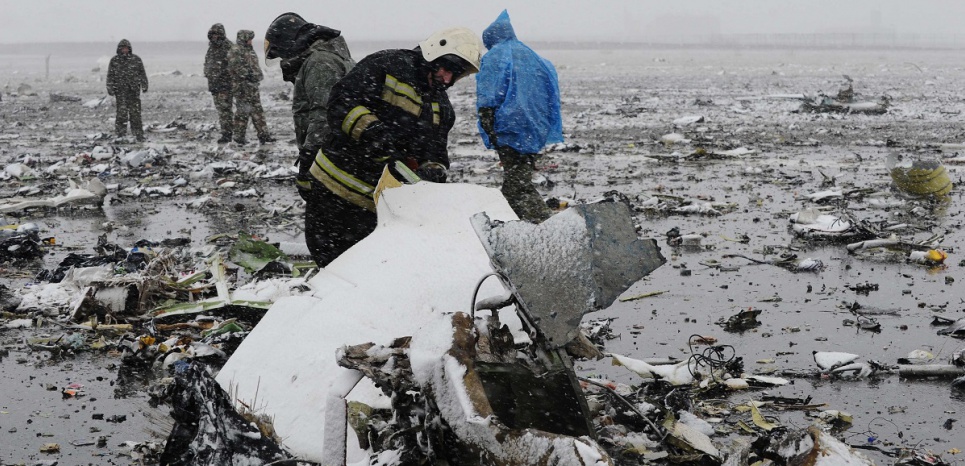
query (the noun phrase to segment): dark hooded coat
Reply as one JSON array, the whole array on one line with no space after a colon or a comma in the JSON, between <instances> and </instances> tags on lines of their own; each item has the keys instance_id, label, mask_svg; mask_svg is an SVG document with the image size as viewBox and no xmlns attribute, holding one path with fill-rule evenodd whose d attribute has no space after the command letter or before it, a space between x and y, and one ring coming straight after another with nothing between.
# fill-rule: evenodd
<instances>
[{"instance_id":1,"label":"dark hooded coat","mask_svg":"<svg viewBox=\"0 0 965 466\"><path fill-rule=\"evenodd\" d=\"M228 62L228 55L232 47L231 42L227 39L225 30L222 24L218 23L211 26L208 32L209 44L205 57L204 68L204 75L207 79L209 92L214 93L223 93L231 91L231 79Z\"/></svg>"},{"instance_id":2,"label":"dark hooded coat","mask_svg":"<svg viewBox=\"0 0 965 466\"><path fill-rule=\"evenodd\" d=\"M118 44L116 54L109 62L106 87L109 94L114 95L122 94L127 95L139 95L142 91L146 92L148 88L148 79L141 59L134 54L130 42L123 38ZM121 54L121 47L126 47L130 50L127 55Z\"/></svg>"}]
</instances>

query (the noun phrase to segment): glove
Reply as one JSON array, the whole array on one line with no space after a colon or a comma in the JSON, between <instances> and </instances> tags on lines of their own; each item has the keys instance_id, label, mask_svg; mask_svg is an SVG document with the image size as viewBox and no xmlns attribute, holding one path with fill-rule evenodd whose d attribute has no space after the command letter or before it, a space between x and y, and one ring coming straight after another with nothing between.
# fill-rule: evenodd
<instances>
[{"instance_id":1,"label":"glove","mask_svg":"<svg viewBox=\"0 0 965 466\"><path fill-rule=\"evenodd\" d=\"M312 181L313 177L310 172L311 167L314 162L314 158L319 149L311 148L304 148L299 150L299 155L296 161L298 168L298 172L295 178L295 182L298 193L303 200L308 201L308 197L312 189Z\"/></svg>"},{"instance_id":2,"label":"glove","mask_svg":"<svg viewBox=\"0 0 965 466\"><path fill-rule=\"evenodd\" d=\"M422 180L437 183L445 183L447 179L447 175L448 169L442 164L435 162L425 162L418 167L415 172Z\"/></svg>"},{"instance_id":3,"label":"glove","mask_svg":"<svg viewBox=\"0 0 965 466\"><path fill-rule=\"evenodd\" d=\"M114 92L113 89L108 88L107 90L107 94L110 96L114 96Z\"/></svg>"},{"instance_id":4,"label":"glove","mask_svg":"<svg viewBox=\"0 0 965 466\"><path fill-rule=\"evenodd\" d=\"M494 108L489 107L479 109L479 115L480 125L487 136L492 146L494 147L498 146L497 137L495 131L495 113Z\"/></svg>"},{"instance_id":5,"label":"glove","mask_svg":"<svg viewBox=\"0 0 965 466\"><path fill-rule=\"evenodd\" d=\"M148 88L146 86L142 88L142 93L144 93L148 92Z\"/></svg>"}]
</instances>

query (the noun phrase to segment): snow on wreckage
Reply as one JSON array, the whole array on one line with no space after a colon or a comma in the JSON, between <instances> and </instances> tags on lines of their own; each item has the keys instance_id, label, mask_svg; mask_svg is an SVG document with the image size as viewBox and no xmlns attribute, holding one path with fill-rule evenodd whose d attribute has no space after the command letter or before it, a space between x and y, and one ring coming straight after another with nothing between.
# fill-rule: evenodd
<instances>
[{"instance_id":1,"label":"snow on wreckage","mask_svg":"<svg viewBox=\"0 0 965 466\"><path fill-rule=\"evenodd\" d=\"M374 234L344 254L310 282L313 294L278 300L218 374L218 381L245 410L264 413L284 448L247 452L225 440L221 449L267 461L280 455L327 463L407 464L440 459L455 464L641 464L662 460L715 464L749 458L778 458L790 464L814 464L815 452L831 452L830 462L871 463L825 431L851 415L824 410L809 429L789 429L760 413L761 402L748 402L725 415L751 414L734 422L745 431L759 436L752 448L745 438L730 446L711 440L716 430L691 412L691 402L730 391L787 384L786 378L744 374L741 360L728 347L700 337L707 348L684 361L642 361L614 354L614 362L652 381L640 392L602 380L578 379L561 347L579 337L575 330L585 311L608 306L629 285L664 262L652 243L643 248L629 220L629 208L619 201L574 207L537 226L516 222L489 222L487 216L514 219L499 192L477 186L420 184L386 190L379 205L380 225ZM829 377L859 377L891 367L852 362L829 369L819 364ZM809 400L773 399L770 406L815 411ZM474 283L488 299L472 300L471 314L460 312ZM490 263L498 271L503 288L479 278L491 274ZM251 428L241 419L223 439ZM487 319L477 313L485 309L500 309ZM203 426L222 414L208 413ZM431 198L432 211L418 207ZM701 410L713 414L714 407L704 403ZM172 438L168 445L192 444ZM213 391L197 384L189 390ZM662 408L647 401L663 399Z\"/></svg>"},{"instance_id":2,"label":"snow on wreckage","mask_svg":"<svg viewBox=\"0 0 965 466\"><path fill-rule=\"evenodd\" d=\"M241 399L257 398L274 418L274 427L296 457L337 464L371 457L372 464L393 464L389 458L413 461L420 458L456 461L460 464L527 464L550 459L565 464L609 464L609 455L596 442L584 396L563 346L576 337L583 312L608 306L625 288L664 263L653 240L637 240L626 204L611 201L568 209L538 226L517 222L490 222L488 218L515 219L499 191L470 185L421 184L386 190L379 202L380 225L375 233L345 253L313 280L315 295L278 301L219 373L218 380ZM480 296L497 295L480 303L492 313L486 320L463 311L475 286ZM351 389L364 373L391 397L384 397L367 382ZM491 275L490 257L505 287L479 278ZM304 341L294 347L277 345L282 335L289 341ZM346 436L346 416L360 434ZM432 215L418 206L423 202L433 202ZM519 314L505 305L515 301ZM515 350L521 341L526 350Z\"/></svg>"}]
</instances>

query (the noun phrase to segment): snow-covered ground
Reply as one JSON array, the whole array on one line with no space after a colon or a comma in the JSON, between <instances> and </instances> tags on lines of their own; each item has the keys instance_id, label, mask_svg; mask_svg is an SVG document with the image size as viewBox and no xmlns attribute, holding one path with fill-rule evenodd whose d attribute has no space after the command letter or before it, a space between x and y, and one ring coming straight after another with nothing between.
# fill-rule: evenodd
<instances>
[{"instance_id":1,"label":"snow-covered ground","mask_svg":"<svg viewBox=\"0 0 965 466\"><path fill-rule=\"evenodd\" d=\"M963 176L954 145L941 152L926 145L965 143L965 75L958 51L866 50L723 50L630 48L613 50L540 49L559 68L567 142L542 157L537 180L546 196L587 201L614 189L627 195L637 207L641 236L658 238L669 263L627 291L628 296L663 290L658 296L618 303L586 319L612 317L619 339L609 341L607 350L637 358L688 356L687 337L706 334L734 347L749 371L813 370L812 351L842 351L890 364L920 348L945 360L964 345L960 340L937 335L931 316L962 317L960 253L963 249L961 189L957 186L943 204L912 204L888 191L887 155L943 157L956 185ZM113 144L98 133L112 133L113 103L104 97L104 56L114 50L113 44L65 54L52 49L50 78L44 81L43 55L0 54L0 194L7 198L23 187L36 187L36 199L66 193L69 181L101 176L113 201L102 210L85 208L7 215L8 223L35 222L59 244L47 257L45 267L52 267L69 251L90 252L99 234L116 243L185 236L200 246L209 234L245 230L279 241L301 241L298 199L288 179L295 153L289 106L290 87L275 69L268 72L261 93L271 129L281 142L265 148L215 145L216 116L201 73L203 44L166 51L164 44L135 45L151 79L151 91L143 96L144 122L155 126L146 145ZM854 427L844 435L850 443L866 443L869 438L942 452L965 445L947 420L960 418L965 400L951 391L947 380L919 381L888 376L854 381L800 379L769 394L803 398L854 414ZM837 201L859 219L904 222L916 227L901 234L916 240L942 233L941 248L950 254L944 267L927 267L895 257L850 255L843 245L799 244L788 227L790 215L815 205L813 193L864 190L878 194ZM26 423L42 405L54 412L70 411L41 386L61 376L13 357L0 359L0 394L24 392L12 401L1 400L0 461L26 460L45 439ZM450 90L459 117L450 139L454 181L496 187L501 177L495 156L483 148L475 131L473 85L470 78ZM858 97L890 97L891 109L881 116L795 113L799 102L767 96L836 93L844 75L851 76ZM799 257L821 259L825 269L817 273L798 273L723 255L738 254L764 259L763 251L793 244ZM896 315L879 315L880 333L858 329L848 308L854 301L863 306L894 309ZM761 309L761 328L731 334L715 323L747 308ZM580 372L638 384L637 375L604 361L578 363ZM721 215L657 213L647 208L679 197ZM674 226L683 234L701 234L700 247L674 248L663 240ZM4 270L2 283L17 288L38 270ZM131 165L131 152L154 149L163 162ZM16 346L19 335L8 330L0 335L4 347ZM50 92L79 97L79 102L51 102ZM808 418L790 412L783 421L806 426ZM760 394L749 393L734 396L737 403ZM163 130L171 123L182 123L175 131ZM59 441L65 450L71 449L66 436ZM259 197L241 194L254 187ZM707 156L741 148L727 156Z\"/></svg>"}]
</instances>

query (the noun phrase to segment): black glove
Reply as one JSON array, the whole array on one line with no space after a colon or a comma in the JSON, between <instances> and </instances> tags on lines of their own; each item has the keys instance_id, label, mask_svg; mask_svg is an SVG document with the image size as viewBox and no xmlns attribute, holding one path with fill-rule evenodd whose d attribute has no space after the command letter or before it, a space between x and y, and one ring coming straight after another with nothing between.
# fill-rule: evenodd
<instances>
[{"instance_id":1,"label":"black glove","mask_svg":"<svg viewBox=\"0 0 965 466\"><path fill-rule=\"evenodd\" d=\"M298 167L298 172L295 179L296 187L300 196L307 201L308 195L312 189L312 181L313 177L310 172L311 168L318 150L317 148L304 148L299 150L299 155L296 163Z\"/></svg>"},{"instance_id":2,"label":"black glove","mask_svg":"<svg viewBox=\"0 0 965 466\"><path fill-rule=\"evenodd\" d=\"M414 171L422 180L437 183L445 183L447 179L447 175L448 169L442 164L435 162L424 162Z\"/></svg>"},{"instance_id":3,"label":"black glove","mask_svg":"<svg viewBox=\"0 0 965 466\"><path fill-rule=\"evenodd\" d=\"M497 137L495 131L495 111L492 107L479 108L479 115L480 125L488 137L491 144L494 147L498 146Z\"/></svg>"}]
</instances>

